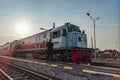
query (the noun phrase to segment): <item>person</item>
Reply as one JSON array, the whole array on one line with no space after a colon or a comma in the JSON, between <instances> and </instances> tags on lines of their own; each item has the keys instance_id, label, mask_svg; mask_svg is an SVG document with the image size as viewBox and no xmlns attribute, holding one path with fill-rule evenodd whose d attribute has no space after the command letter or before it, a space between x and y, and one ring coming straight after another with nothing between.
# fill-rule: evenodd
<instances>
[{"instance_id":1,"label":"person","mask_svg":"<svg viewBox=\"0 0 120 80\"><path fill-rule=\"evenodd\" d=\"M50 61L48 60L53 61L53 42L51 42L51 38L47 44L47 61Z\"/></svg>"}]
</instances>

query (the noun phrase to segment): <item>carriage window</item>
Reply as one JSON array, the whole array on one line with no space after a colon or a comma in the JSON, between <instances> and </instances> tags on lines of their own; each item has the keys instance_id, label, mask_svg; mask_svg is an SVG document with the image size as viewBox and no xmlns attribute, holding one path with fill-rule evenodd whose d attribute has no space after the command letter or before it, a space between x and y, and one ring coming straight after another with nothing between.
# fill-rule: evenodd
<instances>
[{"instance_id":1,"label":"carriage window","mask_svg":"<svg viewBox=\"0 0 120 80\"><path fill-rule=\"evenodd\" d=\"M57 34L58 37L60 37L60 31L58 31Z\"/></svg>"},{"instance_id":2,"label":"carriage window","mask_svg":"<svg viewBox=\"0 0 120 80\"><path fill-rule=\"evenodd\" d=\"M43 38L46 38L47 34L45 33L43 33Z\"/></svg>"},{"instance_id":3,"label":"carriage window","mask_svg":"<svg viewBox=\"0 0 120 80\"><path fill-rule=\"evenodd\" d=\"M68 27L68 32L72 32L72 27Z\"/></svg>"},{"instance_id":4,"label":"carriage window","mask_svg":"<svg viewBox=\"0 0 120 80\"><path fill-rule=\"evenodd\" d=\"M62 34L62 36L66 36L67 35L66 30L67 29L63 29Z\"/></svg>"},{"instance_id":5,"label":"carriage window","mask_svg":"<svg viewBox=\"0 0 120 80\"><path fill-rule=\"evenodd\" d=\"M41 36L39 36L39 42L41 40Z\"/></svg>"}]
</instances>

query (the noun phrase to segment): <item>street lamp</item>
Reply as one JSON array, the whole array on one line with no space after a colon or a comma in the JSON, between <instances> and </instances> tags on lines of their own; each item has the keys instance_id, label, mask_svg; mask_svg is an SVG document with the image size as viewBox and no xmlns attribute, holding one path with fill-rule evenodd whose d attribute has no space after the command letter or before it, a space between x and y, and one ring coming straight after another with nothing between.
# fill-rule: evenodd
<instances>
[{"instance_id":1,"label":"street lamp","mask_svg":"<svg viewBox=\"0 0 120 80\"><path fill-rule=\"evenodd\" d=\"M53 28L50 29L53 29L55 28L55 22L53 22ZM43 30L47 30L49 29L41 28L39 29Z\"/></svg>"},{"instance_id":2,"label":"street lamp","mask_svg":"<svg viewBox=\"0 0 120 80\"><path fill-rule=\"evenodd\" d=\"M95 27L95 21L99 19L100 17L95 18L95 19L89 14L91 13L86 13L86 15L87 15L93 20L94 32L94 48L96 51L96 40ZM95 53L95 57L96 59L96 55Z\"/></svg>"},{"instance_id":3,"label":"street lamp","mask_svg":"<svg viewBox=\"0 0 120 80\"><path fill-rule=\"evenodd\" d=\"M43 30L47 30L48 29L42 28L39 29Z\"/></svg>"}]
</instances>

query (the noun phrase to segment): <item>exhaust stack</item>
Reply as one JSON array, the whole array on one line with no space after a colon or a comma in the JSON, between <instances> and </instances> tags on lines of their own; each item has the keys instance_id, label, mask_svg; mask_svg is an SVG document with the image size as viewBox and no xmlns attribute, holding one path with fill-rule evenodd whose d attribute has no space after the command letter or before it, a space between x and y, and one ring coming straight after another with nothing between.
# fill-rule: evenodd
<instances>
[{"instance_id":1,"label":"exhaust stack","mask_svg":"<svg viewBox=\"0 0 120 80\"><path fill-rule=\"evenodd\" d=\"M55 27L55 22L53 22L53 30Z\"/></svg>"}]
</instances>

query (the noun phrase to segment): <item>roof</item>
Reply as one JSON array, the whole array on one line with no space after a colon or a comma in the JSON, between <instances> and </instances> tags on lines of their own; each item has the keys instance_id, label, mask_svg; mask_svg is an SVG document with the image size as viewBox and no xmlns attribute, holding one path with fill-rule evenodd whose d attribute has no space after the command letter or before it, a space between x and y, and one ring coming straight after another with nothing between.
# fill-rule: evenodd
<instances>
[{"instance_id":1,"label":"roof","mask_svg":"<svg viewBox=\"0 0 120 80\"><path fill-rule=\"evenodd\" d=\"M60 26L56 28L55 28L52 30L50 31L57 31L62 29L66 26L65 25L61 25L63 26Z\"/></svg>"}]
</instances>

